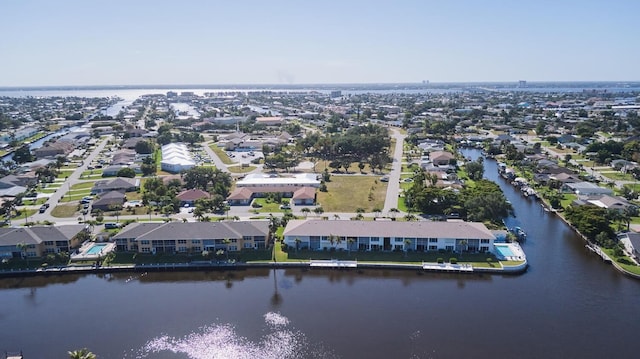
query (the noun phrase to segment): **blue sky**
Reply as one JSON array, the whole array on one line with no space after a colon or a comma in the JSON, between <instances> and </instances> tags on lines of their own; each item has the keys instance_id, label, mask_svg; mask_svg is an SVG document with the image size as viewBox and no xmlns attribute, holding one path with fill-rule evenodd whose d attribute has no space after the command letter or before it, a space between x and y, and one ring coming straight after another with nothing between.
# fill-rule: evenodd
<instances>
[{"instance_id":1,"label":"blue sky","mask_svg":"<svg viewBox=\"0 0 640 359\"><path fill-rule=\"evenodd\" d=\"M245 1L131 1L1 0L0 5L0 86L175 84L272 84L417 82L518 81L640 81L640 49L637 45L640 32L640 1L562 1L493 0L391 1L287 1L283 0Z\"/></svg>"}]
</instances>

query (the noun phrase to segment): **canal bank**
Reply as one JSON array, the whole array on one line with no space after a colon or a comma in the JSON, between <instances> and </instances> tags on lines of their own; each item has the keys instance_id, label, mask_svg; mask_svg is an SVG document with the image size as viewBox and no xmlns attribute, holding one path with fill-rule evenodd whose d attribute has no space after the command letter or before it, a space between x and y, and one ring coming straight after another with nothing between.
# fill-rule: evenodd
<instances>
[{"instance_id":1,"label":"canal bank","mask_svg":"<svg viewBox=\"0 0 640 359\"><path fill-rule=\"evenodd\" d=\"M368 269L380 269L404 271L455 273L471 274L475 273L494 274L521 274L526 272L528 265L526 260L519 264L506 266L498 261L495 268L481 267L463 263L458 264L429 262L424 262L419 264L405 263L366 262L335 260L310 260L312 261L289 262L260 262L254 263L203 261L190 263L166 263L131 265L103 266L60 266L40 268L32 270L23 270L1 271L0 277L17 277L40 276L73 274L112 273L122 273L181 271L214 271L243 270L255 268L281 269L290 268L331 269L349 270Z\"/></svg>"}]
</instances>

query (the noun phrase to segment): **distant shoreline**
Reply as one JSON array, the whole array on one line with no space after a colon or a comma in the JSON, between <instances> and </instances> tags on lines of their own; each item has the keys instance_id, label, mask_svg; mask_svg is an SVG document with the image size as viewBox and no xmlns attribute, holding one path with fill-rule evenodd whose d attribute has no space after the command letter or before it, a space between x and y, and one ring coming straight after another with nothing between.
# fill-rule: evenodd
<instances>
[{"instance_id":1,"label":"distant shoreline","mask_svg":"<svg viewBox=\"0 0 640 359\"><path fill-rule=\"evenodd\" d=\"M45 91L110 90L179 89L246 90L250 89L259 90L299 90L303 89L312 90L386 90L455 89L482 86L494 88L511 88L515 89L534 88L573 88L596 89L615 88L636 89L640 91L640 81L527 81L526 87L519 87L518 81L511 82L424 82L406 83L368 83L304 84L150 84L128 85L81 85L15 86L0 86L0 91Z\"/></svg>"}]
</instances>

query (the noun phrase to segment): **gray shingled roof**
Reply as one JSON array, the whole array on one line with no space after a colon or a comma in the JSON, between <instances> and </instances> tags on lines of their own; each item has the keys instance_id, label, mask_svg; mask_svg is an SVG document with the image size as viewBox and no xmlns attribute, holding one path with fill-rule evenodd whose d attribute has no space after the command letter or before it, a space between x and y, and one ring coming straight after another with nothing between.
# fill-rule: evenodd
<instances>
[{"instance_id":1,"label":"gray shingled roof","mask_svg":"<svg viewBox=\"0 0 640 359\"><path fill-rule=\"evenodd\" d=\"M167 240L190 239L211 239L240 238L243 236L267 236L269 229L269 221L245 221L243 222L191 222L145 223L137 223L128 226L112 239L133 238L137 240Z\"/></svg>"},{"instance_id":2,"label":"gray shingled roof","mask_svg":"<svg viewBox=\"0 0 640 359\"><path fill-rule=\"evenodd\" d=\"M84 227L84 225L67 225L63 226L42 226L28 227L6 228L0 228L0 245L4 246L9 245L15 245L19 243L32 244L42 243L44 241L65 241L69 240L79 233Z\"/></svg>"},{"instance_id":3,"label":"gray shingled roof","mask_svg":"<svg viewBox=\"0 0 640 359\"><path fill-rule=\"evenodd\" d=\"M378 237L432 238L482 239L492 239L496 237L489 231L483 223L473 222L442 222L420 221L416 222L382 221L316 220L290 220L284 231L284 236L326 236L331 234L339 236L365 237L369 236Z\"/></svg>"}]
</instances>

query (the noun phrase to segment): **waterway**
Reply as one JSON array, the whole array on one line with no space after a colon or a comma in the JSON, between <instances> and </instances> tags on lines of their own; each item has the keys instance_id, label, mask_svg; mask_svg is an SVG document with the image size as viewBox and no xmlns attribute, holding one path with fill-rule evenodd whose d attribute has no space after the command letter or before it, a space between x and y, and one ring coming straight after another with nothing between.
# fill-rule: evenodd
<instances>
[{"instance_id":1,"label":"waterway","mask_svg":"<svg viewBox=\"0 0 640 359\"><path fill-rule=\"evenodd\" d=\"M525 199L498 176L495 161L485 160L485 176L499 183L514 206L518 224L529 234L523 246L531 267L526 273L516 276L426 273L389 271L313 270L274 270L262 269L225 272L145 273L0 279L0 350L23 350L26 358L64 358L67 350L86 347L99 354L99 358L533 358L637 358L636 339L640 329L640 282L624 276L586 250L582 241L558 218L542 211L537 203ZM478 151L464 151L465 156L477 157Z\"/></svg>"}]
</instances>

